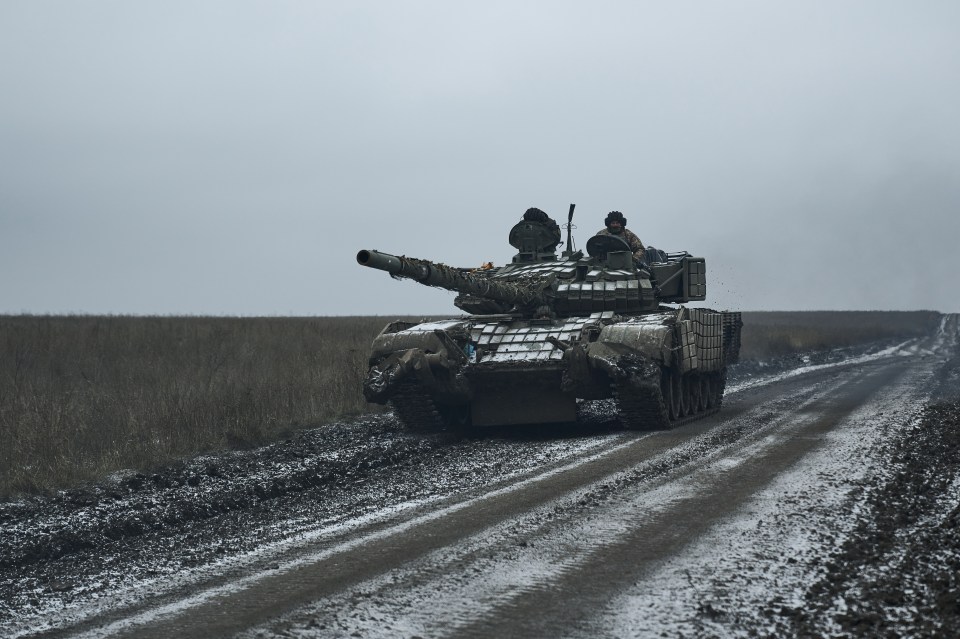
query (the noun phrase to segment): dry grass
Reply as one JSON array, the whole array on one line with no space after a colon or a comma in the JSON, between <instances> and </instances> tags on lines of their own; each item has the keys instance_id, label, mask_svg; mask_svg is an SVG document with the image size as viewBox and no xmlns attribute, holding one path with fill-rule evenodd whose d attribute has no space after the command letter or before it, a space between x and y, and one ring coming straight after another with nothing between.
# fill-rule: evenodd
<instances>
[{"instance_id":1,"label":"dry grass","mask_svg":"<svg viewBox=\"0 0 960 639\"><path fill-rule=\"evenodd\" d=\"M228 447L243 447L275 439L299 427L317 425L345 415L371 410L360 394L370 342L389 320L382 318L221 318L185 317L0 316L0 495L43 491L94 478L121 468L147 468L182 456Z\"/></svg>"},{"instance_id":2,"label":"dry grass","mask_svg":"<svg viewBox=\"0 0 960 639\"><path fill-rule=\"evenodd\" d=\"M942 315L933 311L892 312L884 311L813 311L809 312L743 312L743 322L741 359L761 359L812 350L823 350L859 344L889 338L906 338L931 334L937 327Z\"/></svg>"},{"instance_id":3,"label":"dry grass","mask_svg":"<svg viewBox=\"0 0 960 639\"><path fill-rule=\"evenodd\" d=\"M126 468L146 469L199 452L250 446L283 437L297 428L319 425L346 415L376 410L364 402L361 391L369 344L389 318L257 318L38 316L0 316L0 496L50 491ZM745 313L743 357L756 358L930 332L938 320L937 313Z\"/></svg>"}]
</instances>

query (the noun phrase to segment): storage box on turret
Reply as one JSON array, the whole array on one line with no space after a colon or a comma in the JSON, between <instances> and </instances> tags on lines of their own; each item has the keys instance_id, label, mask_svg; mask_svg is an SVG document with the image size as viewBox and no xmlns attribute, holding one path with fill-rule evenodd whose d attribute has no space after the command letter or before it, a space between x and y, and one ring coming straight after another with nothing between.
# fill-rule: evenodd
<instances>
[{"instance_id":1,"label":"storage box on turret","mask_svg":"<svg viewBox=\"0 0 960 639\"><path fill-rule=\"evenodd\" d=\"M702 301L706 299L706 271L704 258L694 257L682 253L680 254L669 254L670 262L650 264L649 267L660 293L659 297L662 302L671 303L683 303L693 301Z\"/></svg>"}]
</instances>

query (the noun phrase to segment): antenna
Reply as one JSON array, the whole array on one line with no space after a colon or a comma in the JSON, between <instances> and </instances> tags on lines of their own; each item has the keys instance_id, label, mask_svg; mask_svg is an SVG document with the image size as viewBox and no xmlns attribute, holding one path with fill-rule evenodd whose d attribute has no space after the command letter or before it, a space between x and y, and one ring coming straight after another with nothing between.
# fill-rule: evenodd
<instances>
[{"instance_id":1,"label":"antenna","mask_svg":"<svg viewBox=\"0 0 960 639\"><path fill-rule=\"evenodd\" d=\"M571 202L569 209L567 227L567 237L566 250L564 255L568 256L573 254L572 235L572 228L573 230L572 220L574 212L575 204Z\"/></svg>"}]
</instances>

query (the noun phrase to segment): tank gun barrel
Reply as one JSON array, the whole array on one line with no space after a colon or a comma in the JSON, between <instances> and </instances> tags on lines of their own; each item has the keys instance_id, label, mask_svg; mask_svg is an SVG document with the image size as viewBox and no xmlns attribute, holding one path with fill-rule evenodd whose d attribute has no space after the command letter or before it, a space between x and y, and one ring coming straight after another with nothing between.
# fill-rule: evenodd
<instances>
[{"instance_id":1,"label":"tank gun barrel","mask_svg":"<svg viewBox=\"0 0 960 639\"><path fill-rule=\"evenodd\" d=\"M422 284L457 291L461 293L526 306L545 303L545 290L550 284L542 281L512 282L497 282L488 277L467 272L438 263L409 257L393 255L374 250L360 250L357 255L357 262L361 265L385 271L396 277L412 279Z\"/></svg>"},{"instance_id":2,"label":"tank gun barrel","mask_svg":"<svg viewBox=\"0 0 960 639\"><path fill-rule=\"evenodd\" d=\"M415 261L374 250L360 250L357 255L357 262L361 265L385 271L397 277L403 277L420 281L429 276L429 269L424 265L415 263Z\"/></svg>"}]
</instances>

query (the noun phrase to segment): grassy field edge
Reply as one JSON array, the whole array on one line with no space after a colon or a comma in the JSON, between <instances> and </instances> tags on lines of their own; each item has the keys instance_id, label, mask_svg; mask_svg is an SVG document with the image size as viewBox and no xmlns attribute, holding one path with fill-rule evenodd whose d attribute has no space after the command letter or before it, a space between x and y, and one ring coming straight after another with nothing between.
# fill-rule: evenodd
<instances>
[{"instance_id":1,"label":"grassy field edge","mask_svg":"<svg viewBox=\"0 0 960 639\"><path fill-rule=\"evenodd\" d=\"M287 437L298 429L316 427L352 415L379 410L363 400L361 389L371 340L393 317L317 317L295 318L76 316L6 315L0 319L0 498L47 492L98 478L121 469L145 470L200 453L255 446ZM745 312L742 358L757 359L846 346L889 338L930 334L940 320L937 312L824 311L816 312Z\"/></svg>"}]
</instances>

